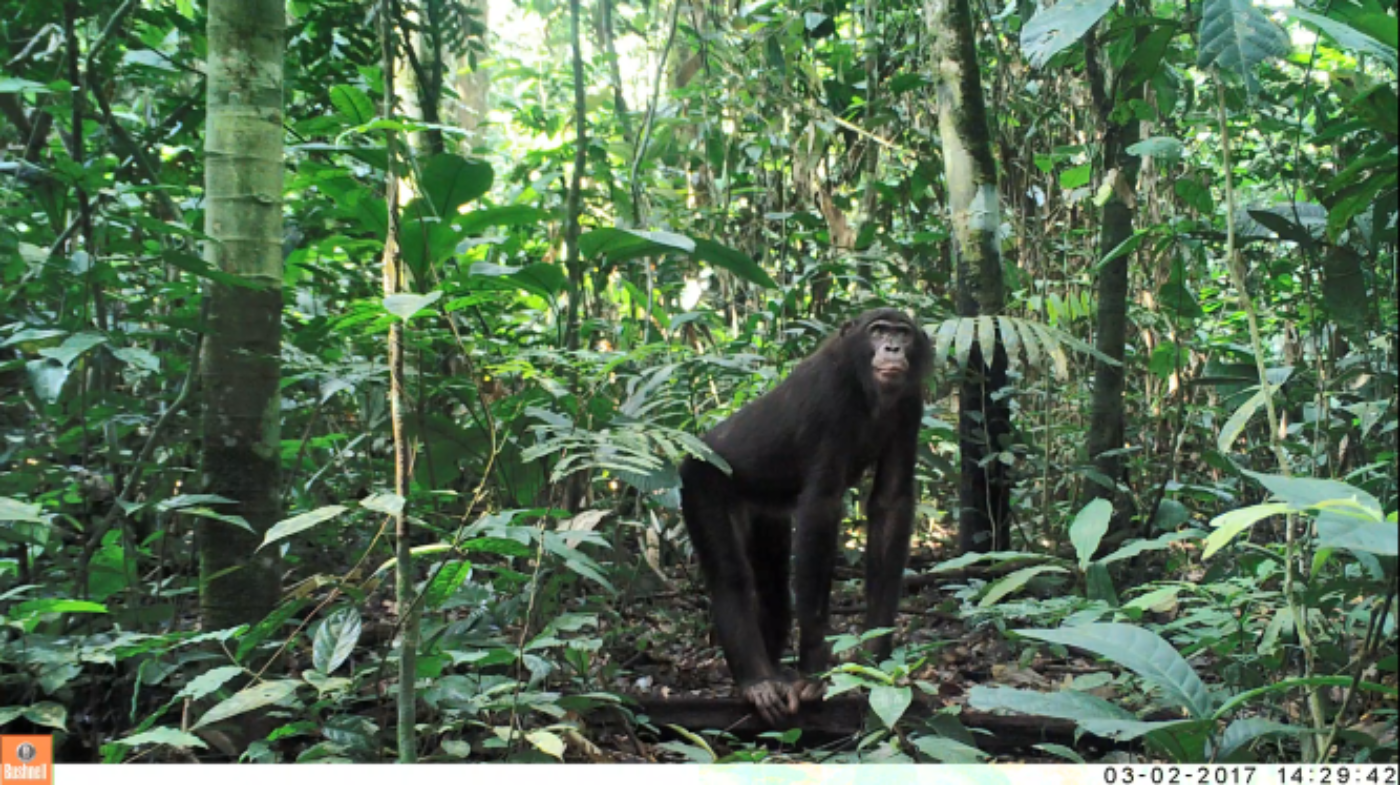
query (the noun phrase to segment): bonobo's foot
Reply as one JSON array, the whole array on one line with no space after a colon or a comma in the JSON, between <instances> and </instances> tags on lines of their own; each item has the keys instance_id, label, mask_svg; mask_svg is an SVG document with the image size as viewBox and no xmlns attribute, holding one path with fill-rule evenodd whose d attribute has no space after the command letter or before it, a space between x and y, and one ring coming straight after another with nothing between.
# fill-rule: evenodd
<instances>
[{"instance_id":1,"label":"bonobo's foot","mask_svg":"<svg viewBox=\"0 0 1400 785\"><path fill-rule=\"evenodd\" d=\"M774 677L760 680L741 687L741 693L747 702L753 706L768 725L776 726L789 715L797 714L800 703L799 692L785 679Z\"/></svg>"}]
</instances>

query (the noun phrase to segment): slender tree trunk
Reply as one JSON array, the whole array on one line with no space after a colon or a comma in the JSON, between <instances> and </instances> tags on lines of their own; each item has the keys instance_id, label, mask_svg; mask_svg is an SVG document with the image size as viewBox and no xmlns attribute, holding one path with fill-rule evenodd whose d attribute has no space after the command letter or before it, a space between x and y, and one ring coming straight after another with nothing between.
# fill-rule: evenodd
<instances>
[{"instance_id":1,"label":"slender tree trunk","mask_svg":"<svg viewBox=\"0 0 1400 785\"><path fill-rule=\"evenodd\" d=\"M1087 448L1099 476L1085 486L1085 501L1100 498L1114 500L1116 487L1124 478L1124 462L1121 453L1124 443L1124 358L1128 324L1127 311L1130 255L1123 254L1098 270L1096 349L1120 364L1096 360ZM1140 138L1140 123L1130 112L1120 119L1116 109L1117 98L1106 93L1105 85L1110 84L1101 68L1095 34L1091 32L1087 39L1086 55L1091 93L1104 127L1103 145L1104 165L1114 179L1111 194L1104 206L1098 248L1098 259L1103 259L1133 235L1136 210L1136 185L1141 159L1126 150ZM1126 102L1143 97L1143 87L1139 85L1121 97ZM1116 517L1117 529L1123 525L1122 510Z\"/></svg>"},{"instance_id":2,"label":"slender tree trunk","mask_svg":"<svg viewBox=\"0 0 1400 785\"><path fill-rule=\"evenodd\" d=\"M400 625L396 736L399 763L416 762L416 653L418 642L417 606L414 589L414 570L407 516L411 459L405 427L405 394L404 324L397 320L389 327L388 344L390 420L394 446L395 492L404 502L395 515L395 593ZM387 298L406 289L403 263L399 243L399 141L395 131L387 130L385 134L387 168L386 187L387 230L382 259L383 292ZM394 12L396 3L392 0L383 0L380 10L384 104L383 113L387 119L395 115L396 30L399 22Z\"/></svg>"},{"instance_id":3,"label":"slender tree trunk","mask_svg":"<svg viewBox=\"0 0 1400 785\"><path fill-rule=\"evenodd\" d=\"M575 124L576 130L574 166L567 199L565 237L566 247L566 269L568 276L568 299L566 319L565 346L570 351L579 348L579 313L583 291L583 274L578 241L581 234L582 180L587 164L587 132L586 99L580 37L581 13L579 0L570 0L570 36L572 55Z\"/></svg>"},{"instance_id":4,"label":"slender tree trunk","mask_svg":"<svg viewBox=\"0 0 1400 785\"><path fill-rule=\"evenodd\" d=\"M488 70L477 60L486 52L478 50L460 57L456 67L457 125L467 132L463 146L468 153L485 142L476 129L485 121L489 105L490 78ZM472 15L479 20L482 26L480 37L481 42L489 41L489 3L485 0L464 0L476 13Z\"/></svg>"},{"instance_id":5,"label":"slender tree trunk","mask_svg":"<svg viewBox=\"0 0 1400 785\"><path fill-rule=\"evenodd\" d=\"M254 284L259 288L242 288L214 282L209 285L209 323L200 365L205 399L202 445L203 491L236 500L236 505L223 511L244 518L254 534L221 521L203 520L199 525L201 622L205 629L219 629L263 619L279 600L280 565L273 549L255 552L263 535L280 518L280 347L282 296L282 208L283 162L282 109L285 12L283 0L209 0L208 35L205 207L206 259L216 269Z\"/></svg>"},{"instance_id":6,"label":"slender tree trunk","mask_svg":"<svg viewBox=\"0 0 1400 785\"><path fill-rule=\"evenodd\" d=\"M609 61L609 75L614 95L614 109L624 141L630 145L635 141L629 113L624 94L620 65L615 46L615 27L613 22L614 0L599 0L598 36L601 46Z\"/></svg>"},{"instance_id":7,"label":"slender tree trunk","mask_svg":"<svg viewBox=\"0 0 1400 785\"><path fill-rule=\"evenodd\" d=\"M1001 314L1005 295L998 235L1000 221L996 168L974 41L973 23L968 0L929 0L928 13L934 58L940 132L949 196L950 216L958 282L958 312L963 317ZM963 551L1001 550L1009 546L1010 488L1006 464L993 455L1005 450L1010 433L1010 414L1007 399L995 397L1007 383L1005 352L999 334L993 358L986 363L976 342L959 393L959 433L961 464L959 539Z\"/></svg>"}]
</instances>

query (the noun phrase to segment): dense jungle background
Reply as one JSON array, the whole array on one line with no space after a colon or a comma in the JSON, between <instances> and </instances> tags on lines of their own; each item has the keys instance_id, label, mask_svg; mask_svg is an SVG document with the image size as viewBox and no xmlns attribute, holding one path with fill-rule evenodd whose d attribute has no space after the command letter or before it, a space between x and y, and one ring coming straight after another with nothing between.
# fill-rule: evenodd
<instances>
[{"instance_id":1,"label":"dense jungle background","mask_svg":"<svg viewBox=\"0 0 1400 785\"><path fill-rule=\"evenodd\" d=\"M0 732L55 733L58 761L1394 761L1396 756L1397 374L1397 20L1394 0L925 0L568 0L0 0ZM917 529L890 659L860 654L863 534L860 493L851 492L832 605L836 653L825 703L782 728L765 728L738 699L709 629L706 594L680 515L678 462L709 455L699 436L774 385L847 319L878 305L911 313L937 351L919 438Z\"/></svg>"}]
</instances>

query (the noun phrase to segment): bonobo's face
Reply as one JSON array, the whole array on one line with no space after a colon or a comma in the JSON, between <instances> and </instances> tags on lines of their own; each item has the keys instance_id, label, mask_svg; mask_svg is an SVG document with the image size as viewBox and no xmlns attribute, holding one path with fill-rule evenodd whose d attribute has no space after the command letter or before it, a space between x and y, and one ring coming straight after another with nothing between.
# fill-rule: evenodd
<instances>
[{"instance_id":1,"label":"bonobo's face","mask_svg":"<svg viewBox=\"0 0 1400 785\"><path fill-rule=\"evenodd\" d=\"M903 320L878 318L867 324L866 330L873 352L872 361L872 373L881 387L888 388L898 387L904 383L910 372L910 355L915 339L913 325Z\"/></svg>"}]
</instances>

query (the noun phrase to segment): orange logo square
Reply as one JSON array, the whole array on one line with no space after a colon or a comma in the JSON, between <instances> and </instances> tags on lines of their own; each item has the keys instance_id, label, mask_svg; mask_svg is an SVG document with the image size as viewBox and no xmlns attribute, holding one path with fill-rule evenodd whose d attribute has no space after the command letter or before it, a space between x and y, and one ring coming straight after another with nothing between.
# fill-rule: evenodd
<instances>
[{"instance_id":1,"label":"orange logo square","mask_svg":"<svg viewBox=\"0 0 1400 785\"><path fill-rule=\"evenodd\" d=\"M17 736L0 736L0 785L52 785L53 777L52 768L52 737L35 735Z\"/></svg>"}]
</instances>

